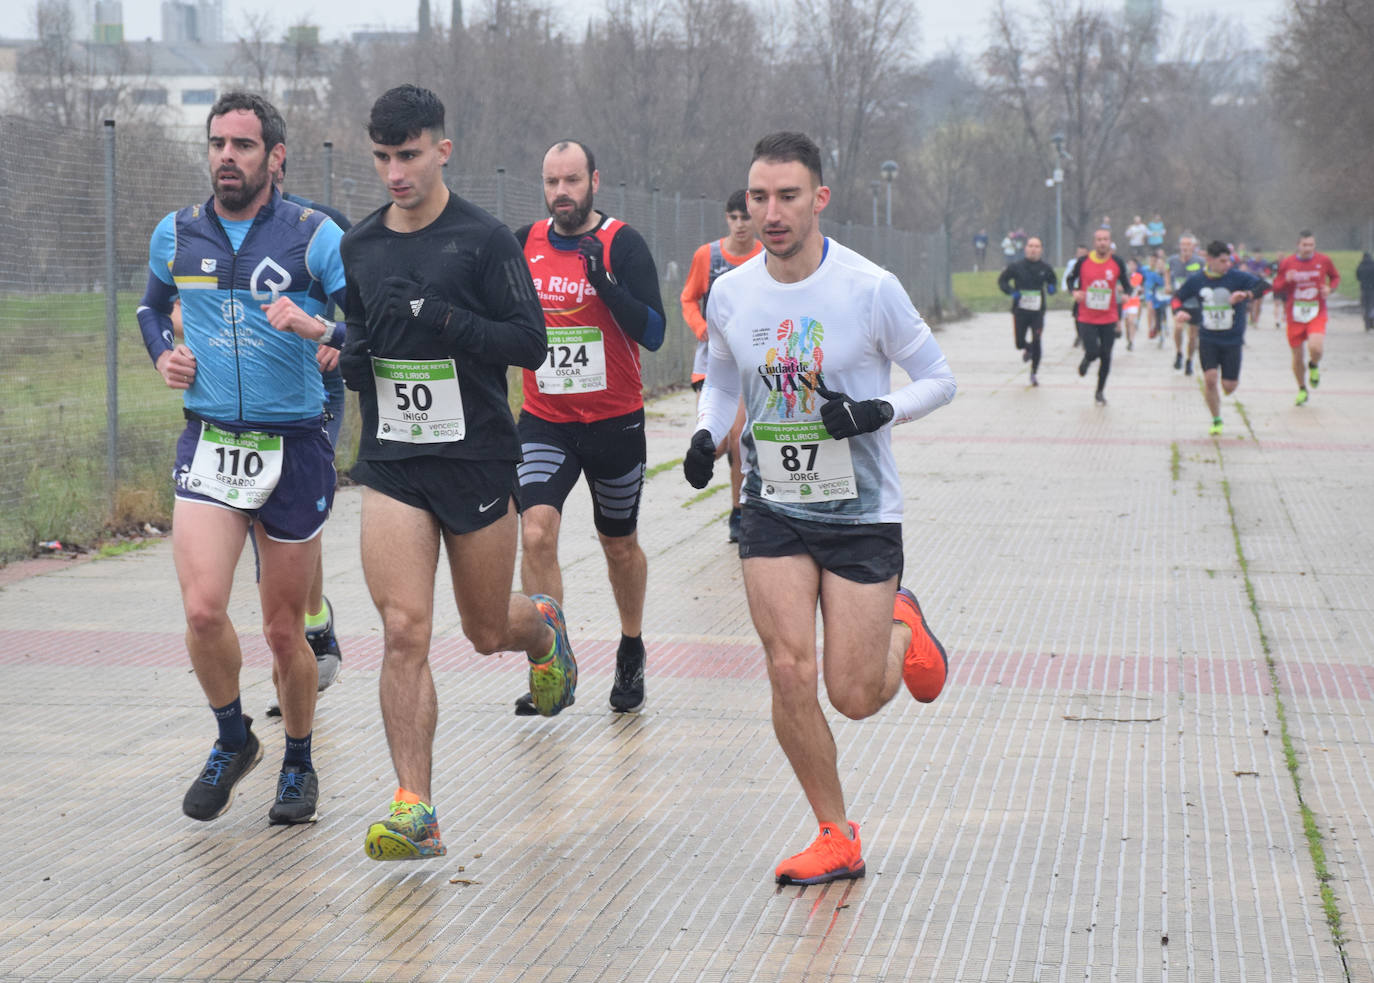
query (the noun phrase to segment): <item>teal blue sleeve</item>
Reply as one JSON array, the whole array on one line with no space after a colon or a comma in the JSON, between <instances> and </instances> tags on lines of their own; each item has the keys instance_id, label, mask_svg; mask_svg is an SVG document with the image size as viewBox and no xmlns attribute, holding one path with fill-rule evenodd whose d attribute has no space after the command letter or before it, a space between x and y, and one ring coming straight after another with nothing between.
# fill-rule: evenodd
<instances>
[{"instance_id":1,"label":"teal blue sleeve","mask_svg":"<svg viewBox=\"0 0 1374 983\"><path fill-rule=\"evenodd\" d=\"M312 275L321 282L328 294L333 295L345 290L344 270L339 248L343 233L337 224L331 220L327 220L320 225L312 239L307 252L307 265Z\"/></svg>"},{"instance_id":2,"label":"teal blue sleeve","mask_svg":"<svg viewBox=\"0 0 1374 983\"><path fill-rule=\"evenodd\" d=\"M175 255L175 213L171 212L159 221L151 236L149 250L149 266L153 275L166 284L173 285L174 281L169 267Z\"/></svg>"}]
</instances>

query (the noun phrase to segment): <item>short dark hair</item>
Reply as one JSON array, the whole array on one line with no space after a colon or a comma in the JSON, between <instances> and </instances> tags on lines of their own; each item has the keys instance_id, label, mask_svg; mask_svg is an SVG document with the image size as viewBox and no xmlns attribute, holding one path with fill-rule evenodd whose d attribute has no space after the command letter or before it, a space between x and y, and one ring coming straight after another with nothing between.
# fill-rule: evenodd
<instances>
[{"instance_id":1,"label":"short dark hair","mask_svg":"<svg viewBox=\"0 0 1374 983\"><path fill-rule=\"evenodd\" d=\"M253 112L259 120L265 149L269 151L279 144L284 145L286 138L286 125L281 114L270 102L260 95L239 91L232 91L224 94L216 101L207 115L206 124L207 139L213 119L235 111L244 110Z\"/></svg>"},{"instance_id":2,"label":"short dark hair","mask_svg":"<svg viewBox=\"0 0 1374 983\"><path fill-rule=\"evenodd\" d=\"M740 189L733 192L728 198L725 207L726 214L733 212L747 212L747 191L744 189Z\"/></svg>"},{"instance_id":3,"label":"short dark hair","mask_svg":"<svg viewBox=\"0 0 1374 983\"><path fill-rule=\"evenodd\" d=\"M549 151L565 151L575 146L581 149L585 156L587 163L587 172L589 177L596 173L596 168L594 154L586 144L578 140L570 138L566 138L557 141L549 147Z\"/></svg>"},{"instance_id":4,"label":"short dark hair","mask_svg":"<svg viewBox=\"0 0 1374 983\"><path fill-rule=\"evenodd\" d=\"M375 101L372 107L367 130L370 140L384 146L397 146L417 137L421 132L428 131L438 140L444 137L445 110L442 102L431 90L411 84L404 84L390 89Z\"/></svg>"},{"instance_id":5,"label":"short dark hair","mask_svg":"<svg viewBox=\"0 0 1374 983\"><path fill-rule=\"evenodd\" d=\"M1309 229L1303 229L1298 234L1298 239L1309 238L1315 238L1313 231Z\"/></svg>"},{"instance_id":6,"label":"short dark hair","mask_svg":"<svg viewBox=\"0 0 1374 983\"><path fill-rule=\"evenodd\" d=\"M811 172L817 185L823 184L822 163L822 154L817 144L804 134L796 131L779 131L762 137L755 145L751 163L761 160L778 163L800 162Z\"/></svg>"},{"instance_id":7,"label":"short dark hair","mask_svg":"<svg viewBox=\"0 0 1374 983\"><path fill-rule=\"evenodd\" d=\"M1226 242L1219 240L1213 240L1206 245L1206 252L1209 257L1218 257L1224 255L1230 255L1231 251L1229 246Z\"/></svg>"}]
</instances>

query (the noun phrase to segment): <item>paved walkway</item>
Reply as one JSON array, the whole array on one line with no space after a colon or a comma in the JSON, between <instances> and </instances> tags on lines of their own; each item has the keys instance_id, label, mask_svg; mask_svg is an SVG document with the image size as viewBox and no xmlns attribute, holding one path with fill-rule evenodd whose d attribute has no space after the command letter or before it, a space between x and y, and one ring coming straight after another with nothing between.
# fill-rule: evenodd
<instances>
[{"instance_id":1,"label":"paved walkway","mask_svg":"<svg viewBox=\"0 0 1374 983\"><path fill-rule=\"evenodd\" d=\"M640 716L615 717L605 707L618 630L583 491L570 506L563 544L571 632L583 667L577 706L554 720L513 717L510 703L525 687L520 657L475 657L442 586L433 656L441 704L434 792L450 854L434 863L381 865L364 858L362 832L385 809L394 785L376 701L380 628L360 574L357 490L344 490L327 532L328 591L339 613L346 674L321 700L316 735L323 820L305 829L266 826L282 739L280 721L258 720L268 755L222 820L202 825L181 817L178 804L213 735L186 658L169 544L13 582L0 589L0 781L12 833L0 860L0 980L522 981L979 980L1374 980L1374 338L1345 313L1333 319L1324 382L1307 407L1295 409L1285 341L1269 326L1251 332L1238 400L1225 401L1226 437L1213 441L1197 381L1173 371L1168 351L1118 348L1105 409L1077 376L1067 317L1053 314L1039 389L1029 389L1003 314L950 326L938 335L961 385L954 404L896 433L906 492L908 575L953 658L952 684L933 706L901 696L871 721L834 720L851 814L863 823L868 878L819 888L775 888L772 865L810 840L814 826L770 730L767 684L724 528L728 492L694 496L677 469L694 421L690 393L657 400L649 409L650 466L642 536L651 561L649 706ZM259 635L248 636L244 704L259 717L270 698L269 661ZM239 625L256 628L257 602L244 564L232 613Z\"/></svg>"}]
</instances>

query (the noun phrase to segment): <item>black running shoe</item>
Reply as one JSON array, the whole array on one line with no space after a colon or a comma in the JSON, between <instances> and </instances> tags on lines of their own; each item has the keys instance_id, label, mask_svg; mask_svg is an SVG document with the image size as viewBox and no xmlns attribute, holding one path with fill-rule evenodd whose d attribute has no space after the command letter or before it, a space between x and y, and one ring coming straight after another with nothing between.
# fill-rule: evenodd
<instances>
[{"instance_id":1,"label":"black running shoe","mask_svg":"<svg viewBox=\"0 0 1374 983\"><path fill-rule=\"evenodd\" d=\"M247 740L243 748L236 752L226 752L217 740L202 772L186 793L183 802L183 811L186 816L201 821L211 821L226 812L232 801L236 784L261 760L263 752L259 741L251 729L252 719L244 716Z\"/></svg>"},{"instance_id":2,"label":"black running shoe","mask_svg":"<svg viewBox=\"0 0 1374 983\"><path fill-rule=\"evenodd\" d=\"M618 713L633 713L642 709L645 699L644 673L645 669L645 651L642 643L627 646L623 642L618 650L614 681L609 700L610 709Z\"/></svg>"},{"instance_id":3,"label":"black running shoe","mask_svg":"<svg viewBox=\"0 0 1374 983\"><path fill-rule=\"evenodd\" d=\"M318 796L318 782L315 770L294 764L283 765L279 778L276 799L269 812L269 823L273 825L289 825L315 822L318 818L317 806Z\"/></svg>"},{"instance_id":4,"label":"black running shoe","mask_svg":"<svg viewBox=\"0 0 1374 983\"><path fill-rule=\"evenodd\" d=\"M1089 355L1085 354L1079 364L1078 369L1078 373L1081 377L1086 376L1092 360Z\"/></svg>"},{"instance_id":5,"label":"black running shoe","mask_svg":"<svg viewBox=\"0 0 1374 983\"><path fill-rule=\"evenodd\" d=\"M1105 406L1107 403L1103 390L1097 390L1095 394L1095 401L1098 405Z\"/></svg>"},{"instance_id":6,"label":"black running shoe","mask_svg":"<svg viewBox=\"0 0 1374 983\"><path fill-rule=\"evenodd\" d=\"M322 692L335 682L341 670L342 656L335 632L335 624L332 605L326 597L324 602L329 614L328 623L322 629L306 631L306 639L315 655L318 666L318 682L317 691Z\"/></svg>"},{"instance_id":7,"label":"black running shoe","mask_svg":"<svg viewBox=\"0 0 1374 983\"><path fill-rule=\"evenodd\" d=\"M1184 359L1182 353L1180 352L1176 354L1173 366L1175 370L1182 370Z\"/></svg>"},{"instance_id":8,"label":"black running shoe","mask_svg":"<svg viewBox=\"0 0 1374 983\"><path fill-rule=\"evenodd\" d=\"M1187 377L1193 375L1193 363L1191 358L1186 360L1184 372Z\"/></svg>"},{"instance_id":9,"label":"black running shoe","mask_svg":"<svg viewBox=\"0 0 1374 983\"><path fill-rule=\"evenodd\" d=\"M514 713L518 716L534 716L538 714L533 702L533 698L531 692L527 692L515 700L515 706Z\"/></svg>"}]
</instances>

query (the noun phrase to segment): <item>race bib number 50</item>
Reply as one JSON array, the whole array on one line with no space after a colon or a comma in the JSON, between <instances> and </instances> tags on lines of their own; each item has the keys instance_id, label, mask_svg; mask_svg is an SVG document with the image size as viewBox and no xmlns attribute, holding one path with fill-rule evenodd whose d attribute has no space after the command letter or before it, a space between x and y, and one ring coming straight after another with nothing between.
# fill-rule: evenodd
<instances>
[{"instance_id":1,"label":"race bib number 50","mask_svg":"<svg viewBox=\"0 0 1374 983\"><path fill-rule=\"evenodd\" d=\"M454 359L422 360L399 360L374 357L372 361L378 412L377 439L413 443L451 442L461 440L465 437L465 419Z\"/></svg>"},{"instance_id":2,"label":"race bib number 50","mask_svg":"<svg viewBox=\"0 0 1374 983\"><path fill-rule=\"evenodd\" d=\"M201 436L197 443L189 473L184 479L187 489L237 508L252 510L261 507L271 495L281 477L283 454L283 439L280 435L252 432L236 434L203 422Z\"/></svg>"},{"instance_id":3,"label":"race bib number 50","mask_svg":"<svg viewBox=\"0 0 1374 983\"><path fill-rule=\"evenodd\" d=\"M859 497L851 453L847 443L832 438L819 421L791 423L753 423L752 430L761 481L762 497L774 501L792 503L810 503Z\"/></svg>"}]
</instances>

